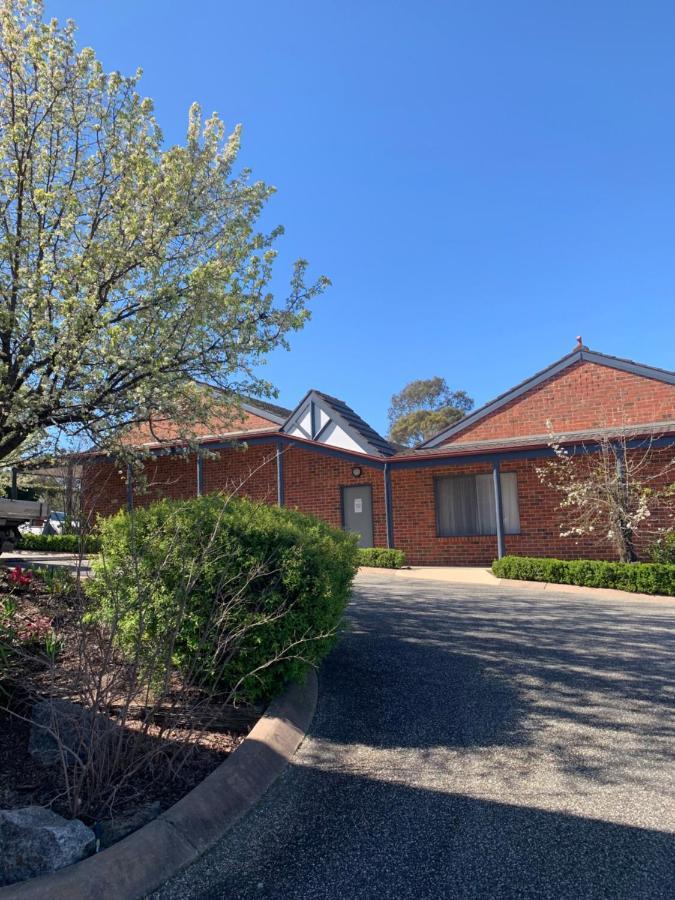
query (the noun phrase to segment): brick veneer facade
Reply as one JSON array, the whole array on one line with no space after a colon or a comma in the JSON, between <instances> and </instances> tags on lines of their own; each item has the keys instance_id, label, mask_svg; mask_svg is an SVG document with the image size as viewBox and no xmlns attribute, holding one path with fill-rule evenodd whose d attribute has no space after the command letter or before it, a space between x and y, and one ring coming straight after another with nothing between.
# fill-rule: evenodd
<instances>
[{"instance_id":1,"label":"brick veneer facade","mask_svg":"<svg viewBox=\"0 0 675 900\"><path fill-rule=\"evenodd\" d=\"M449 438L445 445L465 443L470 441L502 439L546 434L549 419L555 432L581 431L596 428L620 427L671 420L675 415L675 388L670 384L594 363L581 361L506 404L498 410Z\"/></svg>"},{"instance_id":2,"label":"brick veneer facade","mask_svg":"<svg viewBox=\"0 0 675 900\"><path fill-rule=\"evenodd\" d=\"M428 456L390 458L387 462L391 475L391 513L393 545L405 551L409 563L433 565L488 565L497 555L496 536L441 537L437 536L434 480L440 476L492 473L492 463L473 449L469 463L464 455L461 465L452 464L447 452L457 451L468 441L505 439L543 433L549 418L557 431L573 431L675 420L675 385L613 368L583 361L571 366L452 437L446 445L446 459L430 464ZM374 545L387 546L384 459L349 451L331 450L314 442L257 433L249 444L226 447L203 461L203 491L242 494L260 502L278 503L277 450L281 446L285 505L315 515L337 528L343 525L342 488L353 484L371 485ZM614 558L606 537L561 537L565 525L558 494L541 483L537 471L544 459L501 456L501 471L516 473L521 533L504 537L508 554L569 558ZM195 455L165 454L152 459L145 465L146 492L134 494L134 505L144 505L159 497L185 498L197 495L197 460ZM90 511L107 516L127 504L126 477L109 461L93 460L86 464L84 479L86 502ZM649 465L642 474L646 478L660 473L675 455L674 445L651 451ZM660 527L674 527L664 508L652 515L648 536ZM261 426L254 416L246 424L251 430ZM574 464L585 466L585 458L580 455ZM358 477L351 472L356 465L362 470ZM645 541L637 549L644 557ZM663 477L657 487L673 480ZM262 419L267 430L272 423Z\"/></svg>"}]
</instances>

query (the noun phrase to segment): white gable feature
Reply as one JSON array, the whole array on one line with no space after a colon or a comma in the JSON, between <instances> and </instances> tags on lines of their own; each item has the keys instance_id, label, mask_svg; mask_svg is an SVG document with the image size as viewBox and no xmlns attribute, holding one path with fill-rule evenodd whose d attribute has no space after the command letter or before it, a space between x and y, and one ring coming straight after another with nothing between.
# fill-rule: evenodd
<instances>
[{"instance_id":1,"label":"white gable feature","mask_svg":"<svg viewBox=\"0 0 675 900\"><path fill-rule=\"evenodd\" d=\"M395 450L344 402L313 390L306 395L287 420L281 430L284 433L342 449L380 456L391 456Z\"/></svg>"},{"instance_id":2,"label":"white gable feature","mask_svg":"<svg viewBox=\"0 0 675 900\"><path fill-rule=\"evenodd\" d=\"M302 434L307 437L311 437L311 412L309 404L308 404L305 410L302 412L297 424L297 433Z\"/></svg>"},{"instance_id":3,"label":"white gable feature","mask_svg":"<svg viewBox=\"0 0 675 900\"><path fill-rule=\"evenodd\" d=\"M331 446L338 447L342 449L352 450L360 452L368 452L347 433L347 432L334 422L330 422L321 438L321 442Z\"/></svg>"}]
</instances>

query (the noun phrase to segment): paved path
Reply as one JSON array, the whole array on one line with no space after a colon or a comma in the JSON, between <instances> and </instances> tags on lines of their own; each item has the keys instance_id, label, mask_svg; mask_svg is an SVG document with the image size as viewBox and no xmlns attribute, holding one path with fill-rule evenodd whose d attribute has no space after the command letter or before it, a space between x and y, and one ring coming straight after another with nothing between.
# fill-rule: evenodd
<instances>
[{"instance_id":1,"label":"paved path","mask_svg":"<svg viewBox=\"0 0 675 900\"><path fill-rule=\"evenodd\" d=\"M288 770L257 807L222 842L156 896L163 898L506 898L673 898L675 894L675 601L607 601L504 588L414 582L361 573L351 613L351 629L321 670L319 707L310 732Z\"/></svg>"}]
</instances>

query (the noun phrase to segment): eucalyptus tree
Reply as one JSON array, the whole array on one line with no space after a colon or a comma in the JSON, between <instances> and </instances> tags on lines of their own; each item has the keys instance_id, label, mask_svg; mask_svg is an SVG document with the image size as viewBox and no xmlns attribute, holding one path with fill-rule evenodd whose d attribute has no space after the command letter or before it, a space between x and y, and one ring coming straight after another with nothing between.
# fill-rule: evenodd
<instances>
[{"instance_id":1,"label":"eucalyptus tree","mask_svg":"<svg viewBox=\"0 0 675 900\"><path fill-rule=\"evenodd\" d=\"M436 376L432 378L412 381L392 397L388 416L390 425L389 436L391 440L412 447L462 418L473 406L473 401L464 390L452 391L444 378Z\"/></svg>"},{"instance_id":2,"label":"eucalyptus tree","mask_svg":"<svg viewBox=\"0 0 675 900\"><path fill-rule=\"evenodd\" d=\"M326 287L326 278L307 284L305 260L296 263L288 291L280 301L269 290L279 229L264 233L256 224L274 189L236 167L241 135L238 126L229 136L217 114L204 119L197 104L190 108L185 142L166 148L151 102L138 94L139 71L131 77L105 71L91 48L77 49L74 23L45 22L40 0L0 0L0 462L5 464L39 444L51 450L63 435L85 438L96 446L112 447L128 427L153 415L174 421L184 432L209 415L210 394L194 386L203 381L223 388L226 408L240 392L270 395L273 387L256 375L258 363L306 321L308 300Z\"/></svg>"}]
</instances>

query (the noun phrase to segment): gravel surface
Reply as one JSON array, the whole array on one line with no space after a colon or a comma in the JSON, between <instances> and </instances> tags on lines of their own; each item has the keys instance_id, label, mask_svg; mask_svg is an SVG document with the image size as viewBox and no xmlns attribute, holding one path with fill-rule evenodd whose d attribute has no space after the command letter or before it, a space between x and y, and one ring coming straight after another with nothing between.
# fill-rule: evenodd
<instances>
[{"instance_id":1,"label":"gravel surface","mask_svg":"<svg viewBox=\"0 0 675 900\"><path fill-rule=\"evenodd\" d=\"M513 588L406 582L381 575L360 575L350 613L350 630L321 669L319 706L310 732L287 771L252 812L213 849L154 896L162 898L522 898L674 898L675 889L675 601L610 601Z\"/></svg>"}]
</instances>

